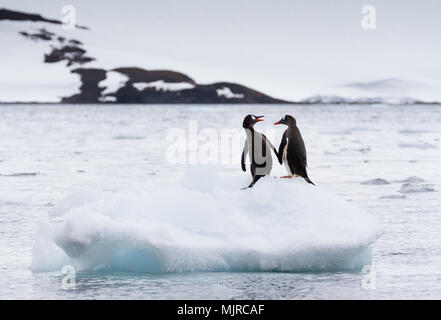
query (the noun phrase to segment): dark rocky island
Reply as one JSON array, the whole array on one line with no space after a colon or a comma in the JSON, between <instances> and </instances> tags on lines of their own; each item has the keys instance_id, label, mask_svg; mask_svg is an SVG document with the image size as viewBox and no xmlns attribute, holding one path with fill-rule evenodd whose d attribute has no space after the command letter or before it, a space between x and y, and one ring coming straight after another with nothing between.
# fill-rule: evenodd
<instances>
[{"instance_id":1,"label":"dark rocky island","mask_svg":"<svg viewBox=\"0 0 441 320\"><path fill-rule=\"evenodd\" d=\"M221 82L209 84L199 84L193 79L182 73L169 70L147 70L137 67L121 67L108 70L98 67L88 68L87 64L95 62L94 66L99 64L99 57L92 57L88 55L86 46L80 41L76 39L69 39L58 34L53 30L48 30L50 25L60 25L62 21L46 18L39 14L33 14L4 9L0 9L0 21L11 21L32 22L47 25L37 29L33 28L20 31L18 36L22 36L25 41L43 42L47 44L47 50L42 59L43 64L65 63L67 73L74 74L80 77L79 93L68 96L61 97L60 103L176 103L185 104L190 103L219 104L260 103L289 103L289 102L271 97L260 92L239 84L228 82ZM88 28L77 26L88 32ZM129 66L130 61L126 61Z\"/></svg>"},{"instance_id":2,"label":"dark rocky island","mask_svg":"<svg viewBox=\"0 0 441 320\"><path fill-rule=\"evenodd\" d=\"M165 70L146 70L134 67L128 68L117 68L109 71L120 74L127 79L123 84L112 92L104 93L106 87L100 86L100 82L106 79L108 71L101 69L94 69L82 68L71 70L80 76L82 83L79 94L61 99L63 103L97 103L101 102L124 103L288 103L285 101L276 99L239 84L224 82L204 85L198 84L191 78L184 74L178 72Z\"/></svg>"}]
</instances>

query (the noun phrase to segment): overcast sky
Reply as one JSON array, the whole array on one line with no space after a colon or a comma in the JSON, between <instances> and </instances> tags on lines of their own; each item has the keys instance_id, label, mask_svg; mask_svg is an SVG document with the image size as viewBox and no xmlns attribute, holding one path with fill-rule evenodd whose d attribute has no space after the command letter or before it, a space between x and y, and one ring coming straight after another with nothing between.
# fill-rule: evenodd
<instances>
[{"instance_id":1,"label":"overcast sky","mask_svg":"<svg viewBox=\"0 0 441 320\"><path fill-rule=\"evenodd\" d=\"M101 34L106 41L113 41L127 58L127 65L135 65L150 69L174 69L187 74L202 83L218 81L235 81L280 98L295 99L321 92L323 88L353 81L370 81L385 78L398 78L438 82L441 77L441 17L441 0L400 0L374 1L344 0L336 1L308 0L274 0L270 1L248 0L156 0L128 1L76 0L69 1L1 0L0 6L30 12L37 12L49 18L61 19L61 7L66 4L75 5L77 12L77 23L89 26L94 33ZM361 7L367 3L376 7L377 30L364 30L361 26ZM111 65L112 61L103 57L107 65Z\"/></svg>"}]
</instances>

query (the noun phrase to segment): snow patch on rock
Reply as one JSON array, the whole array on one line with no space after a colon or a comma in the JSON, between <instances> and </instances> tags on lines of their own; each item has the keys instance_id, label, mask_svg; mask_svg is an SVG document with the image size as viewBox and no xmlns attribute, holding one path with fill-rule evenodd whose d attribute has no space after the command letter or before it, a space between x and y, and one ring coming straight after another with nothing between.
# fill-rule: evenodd
<instances>
[{"instance_id":1,"label":"snow patch on rock","mask_svg":"<svg viewBox=\"0 0 441 320\"><path fill-rule=\"evenodd\" d=\"M119 72L115 71L107 71L106 74L106 79L103 80L98 83L98 87L105 88L105 90L101 92L103 100L105 97L105 95L116 93L120 88L124 87L126 83L129 79L127 76Z\"/></svg>"},{"instance_id":2,"label":"snow patch on rock","mask_svg":"<svg viewBox=\"0 0 441 320\"><path fill-rule=\"evenodd\" d=\"M157 80L159 81L149 82L150 83L144 82L139 82L133 83L133 85L138 91L142 91L147 88L155 88L157 92L158 91L179 91L188 89L192 89L196 86L194 85L186 82L174 83L165 82L162 80Z\"/></svg>"},{"instance_id":3,"label":"snow patch on rock","mask_svg":"<svg viewBox=\"0 0 441 320\"><path fill-rule=\"evenodd\" d=\"M216 91L218 96L223 96L229 99L232 98L236 98L241 99L245 96L243 94L239 94L233 93L229 87L224 87L221 89L217 89Z\"/></svg>"}]
</instances>

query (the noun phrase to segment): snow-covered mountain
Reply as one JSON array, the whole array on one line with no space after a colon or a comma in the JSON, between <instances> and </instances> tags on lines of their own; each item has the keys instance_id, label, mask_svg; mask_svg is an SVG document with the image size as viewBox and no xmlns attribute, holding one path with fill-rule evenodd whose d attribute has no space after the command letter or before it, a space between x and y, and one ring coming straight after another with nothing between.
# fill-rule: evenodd
<instances>
[{"instance_id":1,"label":"snow-covered mountain","mask_svg":"<svg viewBox=\"0 0 441 320\"><path fill-rule=\"evenodd\" d=\"M32 14L5 9L0 9L0 30L3 50L1 54L0 93L0 102L53 102L76 103L227 103L286 103L286 101L276 99L252 89L236 83L222 82L210 84L200 84L185 74L168 70L147 70L137 67L125 67L132 65L130 61L123 61L117 53L114 58L120 61L120 67L108 69L100 63L100 57L105 56L108 61L109 56L121 48L111 50L112 43L105 48L100 48L95 45L100 36L84 26L79 26L74 30L63 29L61 21L44 17L38 14Z\"/></svg>"},{"instance_id":2,"label":"snow-covered mountain","mask_svg":"<svg viewBox=\"0 0 441 320\"><path fill-rule=\"evenodd\" d=\"M326 90L322 90L322 93L302 100L303 103L314 104L322 103L325 104L389 104L393 105L398 104L439 104L441 100L441 89L437 84L426 81L409 80L394 78L388 78L379 80L360 82L352 82L334 86Z\"/></svg>"}]
</instances>

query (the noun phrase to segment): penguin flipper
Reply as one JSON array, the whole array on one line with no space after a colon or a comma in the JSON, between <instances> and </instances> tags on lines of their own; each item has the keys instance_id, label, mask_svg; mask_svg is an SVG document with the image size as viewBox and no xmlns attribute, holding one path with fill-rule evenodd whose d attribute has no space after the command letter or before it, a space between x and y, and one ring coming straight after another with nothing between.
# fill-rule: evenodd
<instances>
[{"instance_id":1,"label":"penguin flipper","mask_svg":"<svg viewBox=\"0 0 441 320\"><path fill-rule=\"evenodd\" d=\"M248 154L248 149L247 144L246 142L241 156L241 165L242 171L246 172L245 159L247 152Z\"/></svg>"},{"instance_id":2,"label":"penguin flipper","mask_svg":"<svg viewBox=\"0 0 441 320\"><path fill-rule=\"evenodd\" d=\"M276 157L279 158L278 152L277 150L268 138L263 134L262 135L265 141L270 147L273 151Z\"/></svg>"},{"instance_id":3,"label":"penguin flipper","mask_svg":"<svg viewBox=\"0 0 441 320\"><path fill-rule=\"evenodd\" d=\"M286 131L285 131L282 137L281 142L279 148L278 155L277 153L279 163L282 165L283 161L283 151L285 147L286 143L287 145Z\"/></svg>"}]
</instances>

